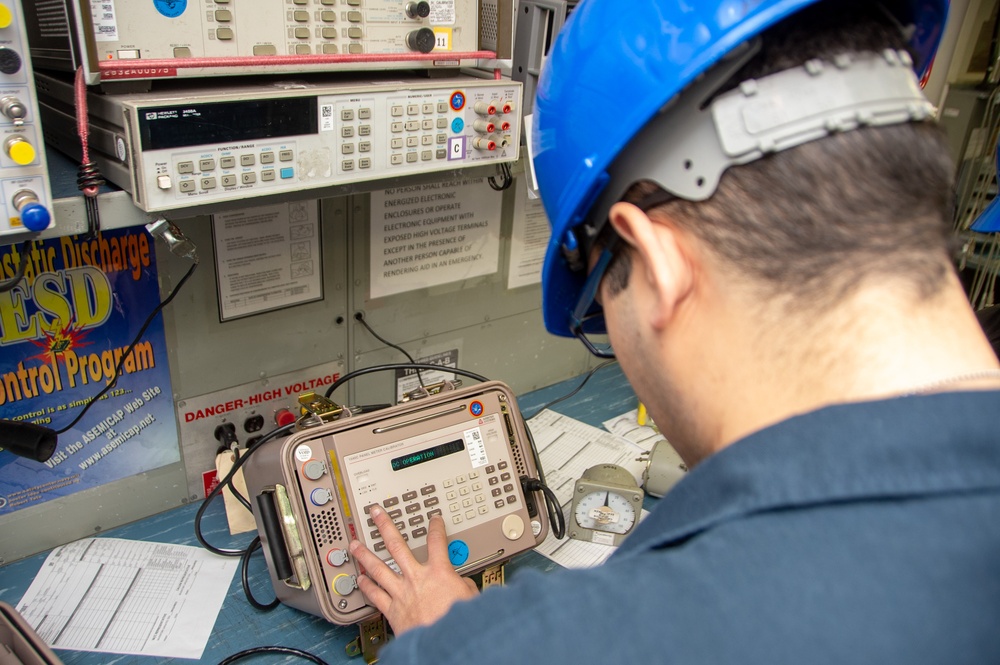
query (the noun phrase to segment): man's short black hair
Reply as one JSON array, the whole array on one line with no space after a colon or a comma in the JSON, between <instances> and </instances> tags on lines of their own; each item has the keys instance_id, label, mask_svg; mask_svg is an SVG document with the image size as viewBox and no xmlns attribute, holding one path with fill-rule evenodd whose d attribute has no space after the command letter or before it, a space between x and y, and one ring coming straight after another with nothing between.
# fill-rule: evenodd
<instances>
[{"instance_id":1,"label":"man's short black hair","mask_svg":"<svg viewBox=\"0 0 1000 665\"><path fill-rule=\"evenodd\" d=\"M853 130L823 138L726 171L715 194L705 203L675 199L652 210L652 218L661 213L702 240L737 276L750 278L762 297L780 297L795 305L828 306L868 279L897 278L915 287L922 298L936 293L950 267L951 214L954 171L942 130L931 121ZM764 34L760 53L732 80L731 85L801 65L814 57L828 60L843 53L878 53L887 48L906 49L905 29L876 3L822 2L795 15ZM612 292L627 283L630 258L623 250L605 279ZM658 186L645 182L632 187L624 200L636 202Z\"/></svg>"}]
</instances>

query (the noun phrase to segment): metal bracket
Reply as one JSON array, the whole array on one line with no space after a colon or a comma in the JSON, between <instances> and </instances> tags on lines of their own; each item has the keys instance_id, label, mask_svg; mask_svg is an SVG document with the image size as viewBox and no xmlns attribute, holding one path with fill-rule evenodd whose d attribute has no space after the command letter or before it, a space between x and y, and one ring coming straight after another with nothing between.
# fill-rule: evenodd
<instances>
[{"instance_id":1,"label":"metal bracket","mask_svg":"<svg viewBox=\"0 0 1000 665\"><path fill-rule=\"evenodd\" d=\"M284 581L291 587L306 591L310 588L311 582L305 560L304 549L297 529L295 517L285 487L279 484L275 486L275 492L278 508L282 519L281 525L288 547L288 551L292 561L298 582Z\"/></svg>"},{"instance_id":2,"label":"metal bracket","mask_svg":"<svg viewBox=\"0 0 1000 665\"><path fill-rule=\"evenodd\" d=\"M364 620L358 624L360 635L345 646L345 650L348 656L352 658L361 655L369 665L378 662L378 652L387 640L387 626L383 615L379 613L374 616Z\"/></svg>"},{"instance_id":3,"label":"metal bracket","mask_svg":"<svg viewBox=\"0 0 1000 665\"><path fill-rule=\"evenodd\" d=\"M496 586L503 586L505 581L505 563L501 563L490 567L484 570L482 574L482 587L484 590L489 587Z\"/></svg>"},{"instance_id":4,"label":"metal bracket","mask_svg":"<svg viewBox=\"0 0 1000 665\"><path fill-rule=\"evenodd\" d=\"M439 393L456 389L462 385L461 379L453 379L451 380L441 380L431 384L423 385L403 394L400 403L405 403L413 400L425 398Z\"/></svg>"},{"instance_id":5,"label":"metal bracket","mask_svg":"<svg viewBox=\"0 0 1000 665\"><path fill-rule=\"evenodd\" d=\"M319 419L320 424L337 420L344 415L350 415L349 411L345 414L345 409L328 398L313 392L309 392L298 395L298 401L304 415L312 415Z\"/></svg>"}]
</instances>

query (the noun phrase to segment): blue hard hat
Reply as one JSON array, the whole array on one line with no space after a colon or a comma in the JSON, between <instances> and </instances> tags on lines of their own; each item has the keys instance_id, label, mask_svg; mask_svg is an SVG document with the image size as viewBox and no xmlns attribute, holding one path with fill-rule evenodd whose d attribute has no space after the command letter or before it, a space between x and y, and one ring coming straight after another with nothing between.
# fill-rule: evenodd
<instances>
[{"instance_id":1,"label":"blue hard hat","mask_svg":"<svg viewBox=\"0 0 1000 665\"><path fill-rule=\"evenodd\" d=\"M983 233L1000 232L1000 190L998 194L980 214L970 227L971 230ZM997 171L998 176L997 181L1000 188L1000 142L998 142L996 155Z\"/></svg>"},{"instance_id":2,"label":"blue hard hat","mask_svg":"<svg viewBox=\"0 0 1000 665\"><path fill-rule=\"evenodd\" d=\"M534 153L533 162L540 193L552 230L542 271L543 312L546 328L555 335L570 336L570 319L587 275L569 258L578 241L575 233L585 222L592 227L601 225L608 209L595 205L612 179L614 162L637 136L683 91L689 89L730 54L739 51L764 31L818 0L723 0L688 2L657 0L623 3L619 0L582 0L556 38L542 71L537 90L531 140ZM942 34L947 13L948 0L903 0L884 3L903 25L915 27L910 43L916 62L907 61L919 74L927 71ZM664 161L669 155L665 151L654 158ZM598 329L589 332L602 332L603 320L598 320Z\"/></svg>"}]
</instances>

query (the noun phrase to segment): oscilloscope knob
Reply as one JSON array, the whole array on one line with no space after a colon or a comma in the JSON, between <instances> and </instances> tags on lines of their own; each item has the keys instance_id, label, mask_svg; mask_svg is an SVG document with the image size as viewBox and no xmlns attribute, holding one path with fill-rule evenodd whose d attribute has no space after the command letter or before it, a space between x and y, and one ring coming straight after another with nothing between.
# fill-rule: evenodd
<instances>
[{"instance_id":1,"label":"oscilloscope knob","mask_svg":"<svg viewBox=\"0 0 1000 665\"><path fill-rule=\"evenodd\" d=\"M16 123L24 120L28 113L26 105L17 98L10 96L0 98L0 112L1 112Z\"/></svg>"},{"instance_id":2,"label":"oscilloscope knob","mask_svg":"<svg viewBox=\"0 0 1000 665\"><path fill-rule=\"evenodd\" d=\"M21 189L14 194L11 201L14 208L20 214L22 223L29 231L38 232L47 229L51 221L51 213L39 202L37 194L33 191L28 189Z\"/></svg>"},{"instance_id":3,"label":"oscilloscope knob","mask_svg":"<svg viewBox=\"0 0 1000 665\"><path fill-rule=\"evenodd\" d=\"M435 47L436 38L433 30L425 27L409 32L406 37L406 44L412 50L422 53L430 53Z\"/></svg>"},{"instance_id":4,"label":"oscilloscope knob","mask_svg":"<svg viewBox=\"0 0 1000 665\"><path fill-rule=\"evenodd\" d=\"M22 68L22 57L15 51L6 47L0 47L0 71L4 74L11 75L17 73Z\"/></svg>"},{"instance_id":5,"label":"oscilloscope knob","mask_svg":"<svg viewBox=\"0 0 1000 665\"><path fill-rule=\"evenodd\" d=\"M430 6L428 2L422 0L418 2L408 2L405 7L405 13L410 18L427 18L430 13Z\"/></svg>"}]
</instances>

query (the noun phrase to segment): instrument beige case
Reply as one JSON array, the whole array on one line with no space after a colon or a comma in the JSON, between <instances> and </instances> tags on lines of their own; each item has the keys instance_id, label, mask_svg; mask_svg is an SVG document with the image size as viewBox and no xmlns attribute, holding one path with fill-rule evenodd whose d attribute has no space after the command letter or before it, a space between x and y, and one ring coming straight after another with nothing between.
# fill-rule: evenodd
<instances>
[{"instance_id":1,"label":"instrument beige case","mask_svg":"<svg viewBox=\"0 0 1000 665\"><path fill-rule=\"evenodd\" d=\"M354 537L394 565L366 509L376 502L385 508L420 562L427 559L426 533L431 514L440 513L446 524L449 557L460 574L473 575L540 544L549 530L542 493L523 493L519 477L539 478L532 449L512 391L499 381L441 393L365 415L351 416L298 431L283 439L263 444L244 465L244 474L274 589L280 601L338 624L354 624L377 613L355 585L360 569L346 549Z\"/></svg>"}]
</instances>

